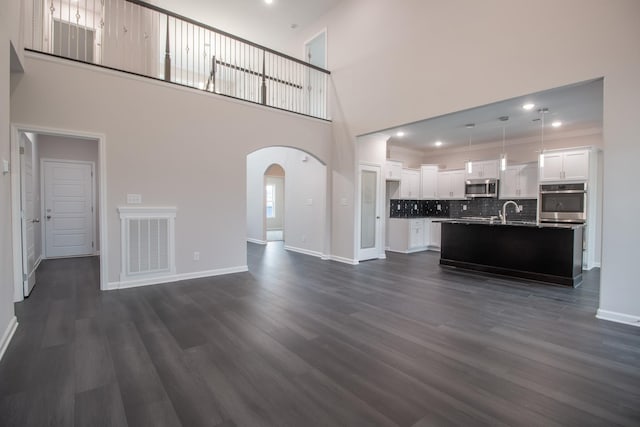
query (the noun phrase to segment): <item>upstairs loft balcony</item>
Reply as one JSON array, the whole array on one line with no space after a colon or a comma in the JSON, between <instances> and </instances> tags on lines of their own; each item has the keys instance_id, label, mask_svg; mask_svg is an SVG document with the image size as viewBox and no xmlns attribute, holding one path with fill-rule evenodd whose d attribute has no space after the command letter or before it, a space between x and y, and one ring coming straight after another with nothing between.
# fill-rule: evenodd
<instances>
[{"instance_id":1,"label":"upstairs loft balcony","mask_svg":"<svg viewBox=\"0 0 640 427\"><path fill-rule=\"evenodd\" d=\"M26 0L25 47L30 50L139 75L317 118L329 120L327 97L328 71L321 68L155 6L136 0Z\"/></svg>"}]
</instances>

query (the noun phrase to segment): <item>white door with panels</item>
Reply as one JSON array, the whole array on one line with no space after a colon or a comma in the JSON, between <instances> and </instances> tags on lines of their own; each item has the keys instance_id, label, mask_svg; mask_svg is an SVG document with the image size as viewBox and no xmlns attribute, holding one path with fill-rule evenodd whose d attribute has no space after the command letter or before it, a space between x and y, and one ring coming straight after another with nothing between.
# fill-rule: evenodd
<instances>
[{"instance_id":1,"label":"white door with panels","mask_svg":"<svg viewBox=\"0 0 640 427\"><path fill-rule=\"evenodd\" d=\"M43 176L45 243L45 254L47 258L58 257L86 256L94 254L94 224L93 201L93 164L85 162L43 160Z\"/></svg>"},{"instance_id":2,"label":"white door with panels","mask_svg":"<svg viewBox=\"0 0 640 427\"><path fill-rule=\"evenodd\" d=\"M40 222L35 207L34 176L33 169L33 145L31 141L25 134L21 134L20 145L20 179L22 231L22 260L23 282L23 295L28 297L36 281L35 229L36 224Z\"/></svg>"},{"instance_id":3,"label":"white door with panels","mask_svg":"<svg viewBox=\"0 0 640 427\"><path fill-rule=\"evenodd\" d=\"M382 246L381 233L380 179L381 173L381 168L377 166L361 164L359 170L360 206L360 226L358 260L360 261L379 258Z\"/></svg>"}]
</instances>

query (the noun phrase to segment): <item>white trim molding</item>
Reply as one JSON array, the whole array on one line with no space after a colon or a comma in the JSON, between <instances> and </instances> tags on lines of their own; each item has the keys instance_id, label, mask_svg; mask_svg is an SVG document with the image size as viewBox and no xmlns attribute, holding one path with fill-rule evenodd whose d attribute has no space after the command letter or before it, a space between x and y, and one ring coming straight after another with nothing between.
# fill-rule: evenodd
<instances>
[{"instance_id":1,"label":"white trim molding","mask_svg":"<svg viewBox=\"0 0 640 427\"><path fill-rule=\"evenodd\" d=\"M332 255L328 258L332 261L334 261L346 264L353 265L357 265L361 262L355 259L349 259L349 258Z\"/></svg>"},{"instance_id":2,"label":"white trim molding","mask_svg":"<svg viewBox=\"0 0 640 427\"><path fill-rule=\"evenodd\" d=\"M267 245L268 242L264 240L262 240L251 238L247 238L247 242L256 244L261 245Z\"/></svg>"},{"instance_id":3,"label":"white trim molding","mask_svg":"<svg viewBox=\"0 0 640 427\"><path fill-rule=\"evenodd\" d=\"M629 325L633 326L640 327L640 316L630 315L606 310L598 309L597 311L596 318L600 319Z\"/></svg>"},{"instance_id":4,"label":"white trim molding","mask_svg":"<svg viewBox=\"0 0 640 427\"><path fill-rule=\"evenodd\" d=\"M178 274L167 276L147 278L116 282L110 282L106 290L115 290L154 285L169 283L180 282L193 279L203 278L231 274L246 272L249 270L247 264L242 266L232 267L212 270Z\"/></svg>"},{"instance_id":5,"label":"white trim molding","mask_svg":"<svg viewBox=\"0 0 640 427\"><path fill-rule=\"evenodd\" d=\"M14 334L16 330L18 325L17 319L14 315L9 322L0 340L0 361L3 357Z\"/></svg>"},{"instance_id":6,"label":"white trim molding","mask_svg":"<svg viewBox=\"0 0 640 427\"><path fill-rule=\"evenodd\" d=\"M311 256L319 258L323 258L323 256L322 252L314 251L301 248L294 247L286 245L284 247L285 251L286 250Z\"/></svg>"}]
</instances>

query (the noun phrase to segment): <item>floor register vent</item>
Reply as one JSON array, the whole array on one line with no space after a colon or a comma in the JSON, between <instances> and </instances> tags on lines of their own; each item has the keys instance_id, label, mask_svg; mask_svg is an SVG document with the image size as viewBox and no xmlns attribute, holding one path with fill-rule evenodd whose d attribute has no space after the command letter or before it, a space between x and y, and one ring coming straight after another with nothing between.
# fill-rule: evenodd
<instances>
[{"instance_id":1,"label":"floor register vent","mask_svg":"<svg viewBox=\"0 0 640 427\"><path fill-rule=\"evenodd\" d=\"M119 207L118 211L121 219L121 239L122 255L120 281L124 282L152 277L175 275L175 220L177 208L173 207Z\"/></svg>"}]
</instances>

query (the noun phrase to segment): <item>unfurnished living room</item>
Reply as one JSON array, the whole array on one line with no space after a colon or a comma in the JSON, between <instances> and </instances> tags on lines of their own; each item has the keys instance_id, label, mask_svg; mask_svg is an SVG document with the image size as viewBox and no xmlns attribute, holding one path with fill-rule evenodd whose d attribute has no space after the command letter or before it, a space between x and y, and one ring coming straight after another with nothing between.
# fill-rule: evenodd
<instances>
[{"instance_id":1,"label":"unfurnished living room","mask_svg":"<svg viewBox=\"0 0 640 427\"><path fill-rule=\"evenodd\" d=\"M635 0L448 1L372 0L14 0L0 5L0 347L0 426L525 426L640 425L640 287L636 267L640 200L633 191L640 150L640 25L640 3Z\"/></svg>"}]
</instances>

